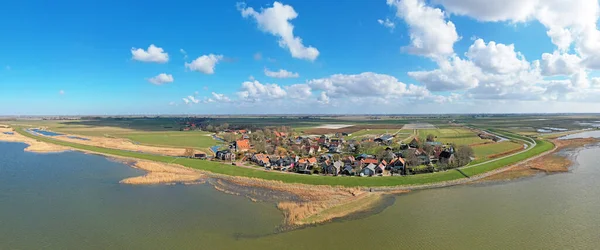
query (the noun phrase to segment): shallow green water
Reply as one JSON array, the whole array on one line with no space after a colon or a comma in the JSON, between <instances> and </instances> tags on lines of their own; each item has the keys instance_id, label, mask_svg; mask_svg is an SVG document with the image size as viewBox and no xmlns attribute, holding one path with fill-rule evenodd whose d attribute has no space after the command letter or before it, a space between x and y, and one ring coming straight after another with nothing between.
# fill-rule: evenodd
<instances>
[{"instance_id":1,"label":"shallow green water","mask_svg":"<svg viewBox=\"0 0 600 250\"><path fill-rule=\"evenodd\" d=\"M98 156L70 153L43 155L22 152L22 144L0 144L0 249L82 249L133 248L140 249L599 249L600 242L600 148L582 150L577 159L579 163L570 173L538 177L507 183L465 186L415 192L397 197L393 205L374 215L364 218L341 221L273 235L282 218L272 203L252 203L246 198L219 193L207 185L187 186L131 186L118 184L118 180L140 172Z\"/></svg>"}]
</instances>

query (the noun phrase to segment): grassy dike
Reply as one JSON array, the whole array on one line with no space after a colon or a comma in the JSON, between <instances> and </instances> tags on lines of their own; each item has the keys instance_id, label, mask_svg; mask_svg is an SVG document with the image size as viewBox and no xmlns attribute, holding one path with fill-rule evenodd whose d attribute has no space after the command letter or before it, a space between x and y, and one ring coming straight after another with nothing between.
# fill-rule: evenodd
<instances>
[{"instance_id":1,"label":"grassy dike","mask_svg":"<svg viewBox=\"0 0 600 250\"><path fill-rule=\"evenodd\" d=\"M365 178L339 176L339 177L312 175L288 174L280 173L273 171L269 172L257 169L243 168L217 162L206 161L200 160L148 154L79 144L52 139L47 137L34 135L27 132L21 128L16 128L16 131L24 136L45 142L98 153L103 154L134 158L166 163L175 163L188 167L220 174L280 181L288 183L299 183L317 185L327 185L351 187L357 187L362 186L367 187L388 186L411 185L428 184L466 178L457 171L450 171L427 174L408 176L364 177ZM470 176L492 170L524 160L552 149L554 145L548 141L536 140L538 145L525 153L468 169L462 170Z\"/></svg>"}]
</instances>

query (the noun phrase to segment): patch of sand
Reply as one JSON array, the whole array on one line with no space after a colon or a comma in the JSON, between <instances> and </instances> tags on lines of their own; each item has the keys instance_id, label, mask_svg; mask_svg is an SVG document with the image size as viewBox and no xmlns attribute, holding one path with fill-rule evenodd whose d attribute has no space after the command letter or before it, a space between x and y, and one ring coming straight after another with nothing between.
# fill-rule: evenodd
<instances>
[{"instance_id":1,"label":"patch of sand","mask_svg":"<svg viewBox=\"0 0 600 250\"><path fill-rule=\"evenodd\" d=\"M4 125L0 127L0 141L13 142L19 142L24 143L30 145L24 150L30 152L47 153L54 152L61 152L69 150L69 148L61 146L39 141L22 135L16 132L11 128ZM11 134L4 134L6 133L13 133Z\"/></svg>"},{"instance_id":2,"label":"patch of sand","mask_svg":"<svg viewBox=\"0 0 600 250\"><path fill-rule=\"evenodd\" d=\"M146 175L124 179L120 183L141 185L145 184L178 183L196 183L205 177L201 172L175 164L169 164L138 160L130 166L147 171Z\"/></svg>"}]
</instances>

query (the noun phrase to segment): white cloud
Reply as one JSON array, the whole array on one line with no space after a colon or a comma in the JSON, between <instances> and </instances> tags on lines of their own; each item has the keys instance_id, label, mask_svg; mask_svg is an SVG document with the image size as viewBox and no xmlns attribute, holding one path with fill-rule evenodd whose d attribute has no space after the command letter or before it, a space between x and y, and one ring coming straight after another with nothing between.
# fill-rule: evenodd
<instances>
[{"instance_id":1,"label":"white cloud","mask_svg":"<svg viewBox=\"0 0 600 250\"><path fill-rule=\"evenodd\" d=\"M322 104L329 104L330 100L325 91L323 91L323 93L322 91L317 99L318 102Z\"/></svg>"},{"instance_id":2,"label":"white cloud","mask_svg":"<svg viewBox=\"0 0 600 250\"><path fill-rule=\"evenodd\" d=\"M288 86L286 88L287 93L290 98L299 99L305 99L309 98L312 94L312 92L311 87L306 84L296 84Z\"/></svg>"},{"instance_id":3,"label":"white cloud","mask_svg":"<svg viewBox=\"0 0 600 250\"><path fill-rule=\"evenodd\" d=\"M209 54L210 55L205 55L201 56L194 60L190 63L185 62L185 67L193 71L197 71L206 74L214 74L214 72L216 64L224 58L223 55L219 55Z\"/></svg>"},{"instance_id":4,"label":"white cloud","mask_svg":"<svg viewBox=\"0 0 600 250\"><path fill-rule=\"evenodd\" d=\"M187 101L188 100L193 103L196 104L200 103L198 102L200 101L193 96L191 95L187 97ZM186 99L185 97L184 99Z\"/></svg>"},{"instance_id":5,"label":"white cloud","mask_svg":"<svg viewBox=\"0 0 600 250\"><path fill-rule=\"evenodd\" d=\"M600 70L600 32L597 28L597 22L600 15L600 7L597 0L517 0L495 1L463 0L437 0L433 2L443 5L446 11L453 14L469 16L481 21L509 21L515 23L537 20L546 27L548 36L560 52L567 52L575 43L575 49L588 67Z\"/></svg>"},{"instance_id":6,"label":"white cloud","mask_svg":"<svg viewBox=\"0 0 600 250\"><path fill-rule=\"evenodd\" d=\"M378 19L377 21L378 23L387 28L388 28L393 31L395 27L395 23L388 18L384 19L386 20Z\"/></svg>"},{"instance_id":7,"label":"white cloud","mask_svg":"<svg viewBox=\"0 0 600 250\"><path fill-rule=\"evenodd\" d=\"M479 81L478 76L482 75L481 69L472 62L468 60L464 60L456 56L453 56L446 60L440 60L438 63L439 68L431 71L424 71L408 72L409 76L422 83L431 91L449 91L470 89L479 86Z\"/></svg>"},{"instance_id":8,"label":"white cloud","mask_svg":"<svg viewBox=\"0 0 600 250\"><path fill-rule=\"evenodd\" d=\"M525 59L522 54L514 51L514 44L507 45L501 44L497 44L493 41L491 41L487 44L481 39L477 39L470 47L466 55L474 64L486 71L498 74L505 74L517 72L529 68L529 64Z\"/></svg>"},{"instance_id":9,"label":"white cloud","mask_svg":"<svg viewBox=\"0 0 600 250\"><path fill-rule=\"evenodd\" d=\"M254 60L258 61L262 60L262 54L259 52L258 52L253 55Z\"/></svg>"},{"instance_id":10,"label":"white cloud","mask_svg":"<svg viewBox=\"0 0 600 250\"><path fill-rule=\"evenodd\" d=\"M551 54L547 53L543 53L540 65L543 75L547 76L564 75L570 75L576 73L581 67L581 59L576 55L566 53L562 54L558 51L555 51Z\"/></svg>"},{"instance_id":11,"label":"white cloud","mask_svg":"<svg viewBox=\"0 0 600 250\"><path fill-rule=\"evenodd\" d=\"M247 81L242 83L241 90L237 93L240 99L247 101L257 101L267 99L279 99L285 97L287 94L287 92L277 84L263 84L256 80L254 81Z\"/></svg>"},{"instance_id":12,"label":"white cloud","mask_svg":"<svg viewBox=\"0 0 600 250\"><path fill-rule=\"evenodd\" d=\"M187 98L182 98L182 100L183 100L185 104L189 104L190 102L191 101Z\"/></svg>"},{"instance_id":13,"label":"white cloud","mask_svg":"<svg viewBox=\"0 0 600 250\"><path fill-rule=\"evenodd\" d=\"M453 54L453 46L460 38L456 31L455 25L450 21L446 21L444 12L438 8L434 8L427 6L423 0L387 0L388 5L396 7L397 12L396 15L404 20L408 26L411 40L411 45L404 48L409 53L435 58L439 58L445 56Z\"/></svg>"},{"instance_id":14,"label":"white cloud","mask_svg":"<svg viewBox=\"0 0 600 250\"><path fill-rule=\"evenodd\" d=\"M238 3L237 7L244 18L252 17L257 22L258 26L262 31L267 32L275 36L279 37L279 47L290 49L291 57L313 61L319 56L319 51L315 48L311 46L305 47L302 42L301 38L293 35L294 26L289 22L298 16L292 6L282 4L279 2L274 2L273 6L269 8L264 8L259 12L256 11L251 7L246 8L245 3Z\"/></svg>"},{"instance_id":15,"label":"white cloud","mask_svg":"<svg viewBox=\"0 0 600 250\"><path fill-rule=\"evenodd\" d=\"M131 51L132 55L132 59L139 61L146 62L166 63L169 59L168 53L164 52L163 48L157 47L153 44L151 44L146 51L144 49L138 48L132 48Z\"/></svg>"},{"instance_id":16,"label":"white cloud","mask_svg":"<svg viewBox=\"0 0 600 250\"><path fill-rule=\"evenodd\" d=\"M393 96L397 97L404 96L419 96L428 95L429 93L423 86L408 85L399 81L395 77L388 75L369 72L352 75L336 74L326 78L314 79L307 82L310 87L315 90L326 91L329 97L334 98L353 96L364 97L388 97Z\"/></svg>"},{"instance_id":17,"label":"white cloud","mask_svg":"<svg viewBox=\"0 0 600 250\"><path fill-rule=\"evenodd\" d=\"M407 74L425 85L430 91L452 91L467 90L467 97L478 99L509 99L532 100L540 99L545 89L542 85L544 81L540 71L539 62L529 63L520 54L514 50L514 46L490 42L486 45L483 40L477 39L466 54L467 59L463 59L455 55L443 60L438 60L438 70L411 72Z\"/></svg>"},{"instance_id":18,"label":"white cloud","mask_svg":"<svg viewBox=\"0 0 600 250\"><path fill-rule=\"evenodd\" d=\"M65 93L65 91L64 90L60 90L59 93L60 95L64 95Z\"/></svg>"},{"instance_id":19,"label":"white cloud","mask_svg":"<svg viewBox=\"0 0 600 250\"><path fill-rule=\"evenodd\" d=\"M169 106L178 106L177 103L173 102L169 102Z\"/></svg>"},{"instance_id":20,"label":"white cloud","mask_svg":"<svg viewBox=\"0 0 600 250\"><path fill-rule=\"evenodd\" d=\"M184 59L187 59L188 57L187 53L184 49L180 49L180 53L184 56Z\"/></svg>"},{"instance_id":21,"label":"white cloud","mask_svg":"<svg viewBox=\"0 0 600 250\"><path fill-rule=\"evenodd\" d=\"M219 102L231 102L230 98L224 95L225 94L220 94L213 92L212 91L212 95L214 99L215 100ZM212 99L208 98L211 100L214 100Z\"/></svg>"},{"instance_id":22,"label":"white cloud","mask_svg":"<svg viewBox=\"0 0 600 250\"><path fill-rule=\"evenodd\" d=\"M174 80L173 76L170 74L162 73L154 77L148 79L149 82L156 85L160 85L173 82Z\"/></svg>"},{"instance_id":23,"label":"white cloud","mask_svg":"<svg viewBox=\"0 0 600 250\"><path fill-rule=\"evenodd\" d=\"M266 67L264 70L264 74L269 77L278 78L298 78L299 76L299 74L297 73L291 72L284 69L280 69L279 71L269 71Z\"/></svg>"}]
</instances>

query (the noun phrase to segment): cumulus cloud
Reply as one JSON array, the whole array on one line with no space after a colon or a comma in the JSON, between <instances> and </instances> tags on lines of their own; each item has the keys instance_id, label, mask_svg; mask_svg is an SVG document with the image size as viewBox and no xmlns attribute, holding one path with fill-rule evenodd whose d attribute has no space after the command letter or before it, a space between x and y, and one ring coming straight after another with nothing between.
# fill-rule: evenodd
<instances>
[{"instance_id":1,"label":"cumulus cloud","mask_svg":"<svg viewBox=\"0 0 600 250\"><path fill-rule=\"evenodd\" d=\"M466 54L466 60L455 55L443 60L438 60L438 68L431 71L425 71L409 72L408 75L425 85L431 91L462 91L467 90L467 96L477 99L519 99L523 100L540 99L540 94L544 92L544 87L539 85L545 82L540 72L539 62L530 63L518 52L514 51L514 46L491 42L487 44L482 39L476 39Z\"/></svg>"},{"instance_id":2,"label":"cumulus cloud","mask_svg":"<svg viewBox=\"0 0 600 250\"><path fill-rule=\"evenodd\" d=\"M168 62L169 58L168 53L164 52L163 48L158 47L153 44L152 44L147 48L149 49L145 50L140 48L132 48L131 51L132 55L132 59L135 60L145 62L149 62L164 63Z\"/></svg>"},{"instance_id":3,"label":"cumulus cloud","mask_svg":"<svg viewBox=\"0 0 600 250\"><path fill-rule=\"evenodd\" d=\"M187 98L182 98L182 100L183 100L185 104L189 104L190 102L191 101Z\"/></svg>"},{"instance_id":4,"label":"cumulus cloud","mask_svg":"<svg viewBox=\"0 0 600 250\"><path fill-rule=\"evenodd\" d=\"M600 7L597 0L546 0L542 1L536 0L481 1L475 0L435 0L434 2L442 5L446 11L453 14L469 16L481 21L509 21L515 23L536 20L546 27L548 36L559 51L563 53L568 51L573 43L575 45L575 49L587 67L596 69L600 69L600 32L597 28L597 24L600 13Z\"/></svg>"},{"instance_id":5,"label":"cumulus cloud","mask_svg":"<svg viewBox=\"0 0 600 250\"><path fill-rule=\"evenodd\" d=\"M377 21L379 24L387 28L388 28L393 31L395 27L395 23L388 18L384 19L386 20L378 19Z\"/></svg>"},{"instance_id":6,"label":"cumulus cloud","mask_svg":"<svg viewBox=\"0 0 600 250\"><path fill-rule=\"evenodd\" d=\"M212 98L208 98L211 100L215 100L219 102L231 102L230 98L223 94L219 94L219 93L212 92Z\"/></svg>"},{"instance_id":7,"label":"cumulus cloud","mask_svg":"<svg viewBox=\"0 0 600 250\"><path fill-rule=\"evenodd\" d=\"M244 18L252 18L257 22L259 29L275 36L279 37L279 46L288 49L294 58L303 59L313 61L319 56L319 51L315 48L311 46L305 47L301 38L293 35L294 26L289 22L294 19L299 16L298 15L292 6L283 4L276 1L271 8L262 8L259 13L251 7L246 7L245 3L238 3L237 7Z\"/></svg>"},{"instance_id":8,"label":"cumulus cloud","mask_svg":"<svg viewBox=\"0 0 600 250\"><path fill-rule=\"evenodd\" d=\"M396 8L396 15L404 20L408 26L411 40L411 45L403 48L410 53L435 58L437 58L453 54L453 46L460 38L456 31L455 25L450 21L446 21L444 12L440 9L431 7L426 5L424 0L387 0L387 4Z\"/></svg>"},{"instance_id":9,"label":"cumulus cloud","mask_svg":"<svg viewBox=\"0 0 600 250\"><path fill-rule=\"evenodd\" d=\"M201 56L194 60L190 63L185 62L185 67L190 70L193 71L197 71L206 74L214 74L216 64L224 58L223 55L219 55L209 54L210 55L205 55Z\"/></svg>"},{"instance_id":10,"label":"cumulus cloud","mask_svg":"<svg viewBox=\"0 0 600 250\"><path fill-rule=\"evenodd\" d=\"M173 82L174 80L173 76L170 74L162 73L154 77L148 79L149 82L156 85L160 85Z\"/></svg>"},{"instance_id":11,"label":"cumulus cloud","mask_svg":"<svg viewBox=\"0 0 600 250\"><path fill-rule=\"evenodd\" d=\"M264 70L264 74L269 77L278 78L298 78L299 76L299 74L297 73L291 72L284 69L280 69L279 71L271 71L266 68Z\"/></svg>"},{"instance_id":12,"label":"cumulus cloud","mask_svg":"<svg viewBox=\"0 0 600 250\"><path fill-rule=\"evenodd\" d=\"M431 91L450 91L471 89L478 86L480 81L478 76L482 75L481 69L472 62L468 60L463 60L456 55L445 60L440 60L438 63L439 68L431 71L422 71L408 72L409 76L422 83Z\"/></svg>"},{"instance_id":13,"label":"cumulus cloud","mask_svg":"<svg viewBox=\"0 0 600 250\"><path fill-rule=\"evenodd\" d=\"M329 104L330 99L329 98L326 93L326 92L322 91L317 99L318 102L322 104Z\"/></svg>"},{"instance_id":14,"label":"cumulus cloud","mask_svg":"<svg viewBox=\"0 0 600 250\"><path fill-rule=\"evenodd\" d=\"M365 97L417 96L428 95L429 91L422 86L412 85L408 85L399 81L395 77L388 75L369 72L352 75L336 74L329 77L310 80L307 83L312 89L326 92L329 97L335 97L335 98L352 96Z\"/></svg>"},{"instance_id":15,"label":"cumulus cloud","mask_svg":"<svg viewBox=\"0 0 600 250\"><path fill-rule=\"evenodd\" d=\"M288 95L290 98L299 99L305 99L309 98L312 94L312 90L311 87L306 84L295 84L286 87L286 91Z\"/></svg>"},{"instance_id":16,"label":"cumulus cloud","mask_svg":"<svg viewBox=\"0 0 600 250\"><path fill-rule=\"evenodd\" d=\"M239 98L246 101L257 101L267 99L279 99L285 97L287 94L287 92L277 84L263 84L256 80L250 81L243 82L240 91L237 93Z\"/></svg>"},{"instance_id":17,"label":"cumulus cloud","mask_svg":"<svg viewBox=\"0 0 600 250\"><path fill-rule=\"evenodd\" d=\"M184 49L180 49L180 53L184 56L184 59L187 59L188 57L187 53Z\"/></svg>"},{"instance_id":18,"label":"cumulus cloud","mask_svg":"<svg viewBox=\"0 0 600 250\"><path fill-rule=\"evenodd\" d=\"M507 74L517 72L528 68L529 64L521 53L515 52L513 43L509 45L501 44L497 44L493 41L490 41L487 45L483 39L477 39L470 47L466 55L474 64L486 71L498 74Z\"/></svg>"},{"instance_id":19,"label":"cumulus cloud","mask_svg":"<svg viewBox=\"0 0 600 250\"><path fill-rule=\"evenodd\" d=\"M560 53L559 51L555 51L551 54L547 53L543 53L540 65L543 75L547 76L564 75L570 75L576 73L581 67L581 59L576 55L564 53Z\"/></svg>"}]
</instances>

